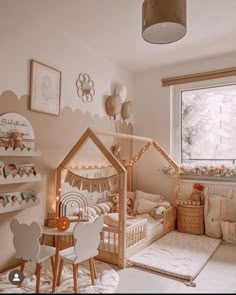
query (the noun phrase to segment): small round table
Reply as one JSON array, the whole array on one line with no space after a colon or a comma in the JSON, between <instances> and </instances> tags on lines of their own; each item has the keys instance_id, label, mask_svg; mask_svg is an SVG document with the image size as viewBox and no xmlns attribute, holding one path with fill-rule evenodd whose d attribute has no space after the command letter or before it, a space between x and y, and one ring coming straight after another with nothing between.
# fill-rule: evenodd
<instances>
[{"instance_id":1,"label":"small round table","mask_svg":"<svg viewBox=\"0 0 236 295\"><path fill-rule=\"evenodd\" d=\"M56 251L55 256L54 271L52 292L55 292L56 283L57 279L58 272L59 258L59 254L61 243L61 237L66 236L72 236L73 234L74 227L76 224L76 222L72 222L67 230L63 231L60 231L56 228L51 228L44 226L42 226L42 244L44 244L45 239L46 235L50 235L55 237L55 243Z\"/></svg>"}]
</instances>

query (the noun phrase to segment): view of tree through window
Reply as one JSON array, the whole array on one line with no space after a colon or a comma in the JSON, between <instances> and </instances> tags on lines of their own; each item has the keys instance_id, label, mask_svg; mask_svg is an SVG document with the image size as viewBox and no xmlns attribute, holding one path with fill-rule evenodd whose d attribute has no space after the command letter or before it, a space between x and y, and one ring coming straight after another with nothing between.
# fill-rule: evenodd
<instances>
[{"instance_id":1,"label":"view of tree through window","mask_svg":"<svg viewBox=\"0 0 236 295\"><path fill-rule=\"evenodd\" d=\"M193 162L204 164L214 163L221 164L233 164L236 160L236 85L229 85L223 86L202 89L182 91L181 103L182 143L181 153L182 163L195 163Z\"/></svg>"}]
</instances>

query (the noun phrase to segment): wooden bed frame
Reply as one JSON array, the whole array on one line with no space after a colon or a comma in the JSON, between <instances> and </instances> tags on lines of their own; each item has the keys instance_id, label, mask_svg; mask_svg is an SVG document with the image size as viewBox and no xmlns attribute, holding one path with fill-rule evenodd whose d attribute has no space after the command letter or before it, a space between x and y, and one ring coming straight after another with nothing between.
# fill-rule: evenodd
<instances>
[{"instance_id":1,"label":"wooden bed frame","mask_svg":"<svg viewBox=\"0 0 236 295\"><path fill-rule=\"evenodd\" d=\"M56 210L57 216L59 216L59 212L61 192L61 181L62 171L81 149L88 139L91 139L93 142L106 158L112 165L119 175L119 224L118 228L115 228L104 226L101 235L101 241L98 254L97 259L117 265L123 268L127 266L127 259L131 256L167 233L175 229L176 211L176 205L180 197L180 186L179 167L163 149L156 142L151 139L124 134L100 132L96 132L96 134L118 137L146 142L142 149L130 160L125 163L125 165L121 164L107 148L103 144L91 129L87 129L65 158L58 167L56 171ZM163 230L159 233L151 238L147 238L147 227L146 220L141 220L129 226L126 226L126 217L127 191L132 191L132 167L150 147L152 147L163 156L174 169L176 204L164 211Z\"/></svg>"},{"instance_id":2,"label":"wooden bed frame","mask_svg":"<svg viewBox=\"0 0 236 295\"><path fill-rule=\"evenodd\" d=\"M127 266L127 262L128 258L149 245L155 241L169 232L175 229L176 213L176 206L172 206L164 211L163 228L161 232L154 236L148 239L147 236L147 224L145 219L141 219L136 223L127 227L126 232L126 249L125 266ZM115 242L119 242L118 235L119 237L119 232L118 228L104 227L101 233L101 240L99 248L99 252L95 259L114 264L119 265L119 243Z\"/></svg>"}]
</instances>

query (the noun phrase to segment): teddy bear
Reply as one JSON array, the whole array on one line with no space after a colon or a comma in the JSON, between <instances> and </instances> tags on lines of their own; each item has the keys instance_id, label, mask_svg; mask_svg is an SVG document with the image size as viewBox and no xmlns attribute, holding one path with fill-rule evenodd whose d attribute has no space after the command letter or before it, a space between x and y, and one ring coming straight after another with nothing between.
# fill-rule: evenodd
<instances>
[{"instance_id":1,"label":"teddy bear","mask_svg":"<svg viewBox=\"0 0 236 295\"><path fill-rule=\"evenodd\" d=\"M111 209L111 213L119 212L119 194L116 194L111 196L111 200L114 204L113 208Z\"/></svg>"},{"instance_id":2,"label":"teddy bear","mask_svg":"<svg viewBox=\"0 0 236 295\"><path fill-rule=\"evenodd\" d=\"M18 131L12 131L9 136L9 138L12 142L13 149L20 148L22 150L25 146L22 141L23 141L22 135L23 134Z\"/></svg>"},{"instance_id":3,"label":"teddy bear","mask_svg":"<svg viewBox=\"0 0 236 295\"><path fill-rule=\"evenodd\" d=\"M203 189L204 189L203 185L199 184L200 183L195 183L193 186L192 192L190 198L191 202L200 205L200 204L203 205Z\"/></svg>"},{"instance_id":4,"label":"teddy bear","mask_svg":"<svg viewBox=\"0 0 236 295\"><path fill-rule=\"evenodd\" d=\"M133 211L133 208L134 202L131 198L127 198L127 215L132 216L134 216L135 215Z\"/></svg>"},{"instance_id":5,"label":"teddy bear","mask_svg":"<svg viewBox=\"0 0 236 295\"><path fill-rule=\"evenodd\" d=\"M117 194L112 196L112 201L114 204L113 208L111 209L111 213L119 212L119 194ZM133 200L129 198L127 198L127 214L131 216L135 215L133 213L132 204L133 206Z\"/></svg>"}]
</instances>

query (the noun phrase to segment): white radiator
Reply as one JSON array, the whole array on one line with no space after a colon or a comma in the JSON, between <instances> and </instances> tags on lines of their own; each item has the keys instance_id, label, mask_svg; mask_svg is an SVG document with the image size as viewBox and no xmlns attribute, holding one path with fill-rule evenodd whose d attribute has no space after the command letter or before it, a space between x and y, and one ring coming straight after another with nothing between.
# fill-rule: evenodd
<instances>
[{"instance_id":1,"label":"white radiator","mask_svg":"<svg viewBox=\"0 0 236 295\"><path fill-rule=\"evenodd\" d=\"M234 182L210 181L190 180L185 180L181 179L180 185L181 199L184 200L188 199L190 196L193 188L193 184L195 183L199 183L203 185L205 190L206 187L210 188L209 189L209 193L216 194L229 194L232 190L234 193L235 198L236 196L236 183Z\"/></svg>"}]
</instances>

